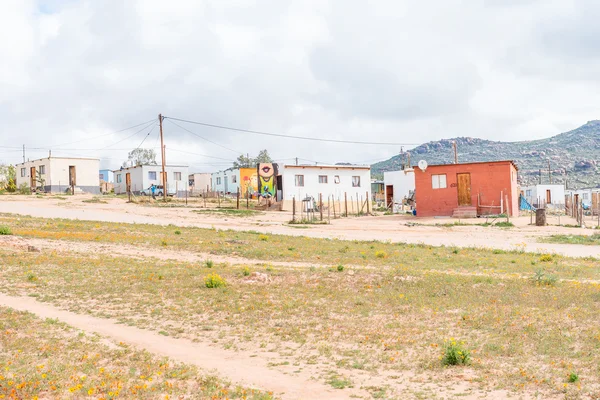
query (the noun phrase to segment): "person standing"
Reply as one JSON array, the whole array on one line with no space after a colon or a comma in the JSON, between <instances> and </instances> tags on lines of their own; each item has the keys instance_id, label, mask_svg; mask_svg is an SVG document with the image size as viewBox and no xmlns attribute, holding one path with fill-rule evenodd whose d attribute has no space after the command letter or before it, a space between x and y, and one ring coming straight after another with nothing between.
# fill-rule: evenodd
<instances>
[{"instance_id":1,"label":"person standing","mask_svg":"<svg viewBox=\"0 0 600 400\"><path fill-rule=\"evenodd\" d=\"M154 184L151 185L151 191L152 197L155 201L156 197L156 185Z\"/></svg>"}]
</instances>

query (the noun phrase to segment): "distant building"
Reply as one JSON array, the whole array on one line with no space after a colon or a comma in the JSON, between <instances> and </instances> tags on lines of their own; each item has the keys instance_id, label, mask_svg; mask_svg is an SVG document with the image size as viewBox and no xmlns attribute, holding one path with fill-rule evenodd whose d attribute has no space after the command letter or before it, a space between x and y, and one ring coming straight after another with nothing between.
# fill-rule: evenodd
<instances>
[{"instance_id":1,"label":"distant building","mask_svg":"<svg viewBox=\"0 0 600 400\"><path fill-rule=\"evenodd\" d=\"M402 205L405 198L410 198L414 196L415 186L415 174L413 168L409 168L399 171L392 171L384 172L385 200L385 206L392 211L396 210Z\"/></svg>"},{"instance_id":2,"label":"distant building","mask_svg":"<svg viewBox=\"0 0 600 400\"><path fill-rule=\"evenodd\" d=\"M147 189L153 185L163 185L162 172L162 167L159 165L143 165L139 166L129 167L113 171L115 179L114 186L114 190L115 194L123 194L127 193L127 184L130 183L132 193L139 195L141 190ZM167 185L166 192L169 194L175 194L178 196L185 196L188 186L189 175L188 166L166 165L165 170L167 178Z\"/></svg>"},{"instance_id":3,"label":"distant building","mask_svg":"<svg viewBox=\"0 0 600 400\"><path fill-rule=\"evenodd\" d=\"M540 207L549 206L553 208L564 208L565 204L565 189L564 184L539 184L537 185L527 186L521 187L521 193L530 204L537 208Z\"/></svg>"},{"instance_id":4,"label":"distant building","mask_svg":"<svg viewBox=\"0 0 600 400\"><path fill-rule=\"evenodd\" d=\"M189 187L191 192L195 194L200 194L211 191L211 173L194 173L189 175L188 180Z\"/></svg>"},{"instance_id":5,"label":"distant building","mask_svg":"<svg viewBox=\"0 0 600 400\"><path fill-rule=\"evenodd\" d=\"M519 195L517 179L517 166L511 161L485 162L428 166L424 171L415 167L415 195L417 216L427 217L440 216L470 217L506 213L511 216L517 216L519 211Z\"/></svg>"},{"instance_id":6,"label":"distant building","mask_svg":"<svg viewBox=\"0 0 600 400\"><path fill-rule=\"evenodd\" d=\"M114 174L112 170L106 169L104 169L99 171L99 179L101 183L103 182L110 183L114 183Z\"/></svg>"},{"instance_id":7,"label":"distant building","mask_svg":"<svg viewBox=\"0 0 600 400\"><path fill-rule=\"evenodd\" d=\"M17 164L15 165L16 171L16 180L17 188L24 185L33 190L39 190L51 193L65 193L70 191L73 186L76 194L77 192L100 194L99 167L99 160L88 158L48 157L40 159Z\"/></svg>"},{"instance_id":8,"label":"distant building","mask_svg":"<svg viewBox=\"0 0 600 400\"><path fill-rule=\"evenodd\" d=\"M239 189L241 198L250 197L255 197L258 190L258 186L257 167L251 168L231 168L211 174L212 190L218 192L225 194L236 194Z\"/></svg>"}]
</instances>

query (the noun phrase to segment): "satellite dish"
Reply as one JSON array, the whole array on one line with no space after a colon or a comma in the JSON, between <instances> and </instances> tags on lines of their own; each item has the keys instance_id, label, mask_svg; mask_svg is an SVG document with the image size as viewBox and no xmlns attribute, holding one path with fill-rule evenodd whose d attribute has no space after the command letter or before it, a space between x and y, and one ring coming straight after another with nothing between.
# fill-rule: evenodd
<instances>
[{"instance_id":1,"label":"satellite dish","mask_svg":"<svg viewBox=\"0 0 600 400\"><path fill-rule=\"evenodd\" d=\"M418 163L418 167L424 172L427 168L428 167L428 163L424 160L420 160Z\"/></svg>"}]
</instances>

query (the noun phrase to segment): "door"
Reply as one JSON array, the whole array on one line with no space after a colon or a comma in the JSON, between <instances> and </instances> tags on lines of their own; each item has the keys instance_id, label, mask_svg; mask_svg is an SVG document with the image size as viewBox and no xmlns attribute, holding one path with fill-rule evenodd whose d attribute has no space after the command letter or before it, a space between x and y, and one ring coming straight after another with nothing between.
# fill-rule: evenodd
<instances>
[{"instance_id":1,"label":"door","mask_svg":"<svg viewBox=\"0 0 600 400\"><path fill-rule=\"evenodd\" d=\"M69 185L73 187L76 186L76 167L74 166L69 166Z\"/></svg>"},{"instance_id":2,"label":"door","mask_svg":"<svg viewBox=\"0 0 600 400\"><path fill-rule=\"evenodd\" d=\"M387 185L386 188L386 207L389 208L393 207L393 198L394 194L393 185Z\"/></svg>"},{"instance_id":3,"label":"door","mask_svg":"<svg viewBox=\"0 0 600 400\"><path fill-rule=\"evenodd\" d=\"M458 206L472 206L471 199L471 184L470 173L458 173L457 176Z\"/></svg>"},{"instance_id":4,"label":"door","mask_svg":"<svg viewBox=\"0 0 600 400\"><path fill-rule=\"evenodd\" d=\"M546 204L552 204L551 190L546 190Z\"/></svg>"},{"instance_id":5,"label":"door","mask_svg":"<svg viewBox=\"0 0 600 400\"><path fill-rule=\"evenodd\" d=\"M36 176L36 169L35 167L31 167L30 170L30 188L34 189L37 187Z\"/></svg>"},{"instance_id":6,"label":"door","mask_svg":"<svg viewBox=\"0 0 600 400\"><path fill-rule=\"evenodd\" d=\"M126 189L128 193L131 191L131 177L130 173L126 173Z\"/></svg>"},{"instance_id":7,"label":"door","mask_svg":"<svg viewBox=\"0 0 600 400\"><path fill-rule=\"evenodd\" d=\"M276 179L277 199L276 201L282 201L283 199L283 186L282 175L278 175Z\"/></svg>"}]
</instances>

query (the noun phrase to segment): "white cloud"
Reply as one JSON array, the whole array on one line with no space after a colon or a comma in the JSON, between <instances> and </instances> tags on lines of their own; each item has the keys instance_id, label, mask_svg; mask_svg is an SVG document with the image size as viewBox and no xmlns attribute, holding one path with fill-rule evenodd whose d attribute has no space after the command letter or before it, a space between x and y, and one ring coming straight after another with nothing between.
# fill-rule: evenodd
<instances>
[{"instance_id":1,"label":"white cloud","mask_svg":"<svg viewBox=\"0 0 600 400\"><path fill-rule=\"evenodd\" d=\"M56 1L5 1L0 18L0 118L0 146L45 147L100 136L155 117L160 112L166 115L255 130L341 139L415 143L453 136L473 136L497 140L531 139L553 135L596 118L600 97L596 77L599 66L600 6L591 0L466 1L413 1L303 0L121 1L70 0ZM181 126L235 151L254 153L265 147L278 159L299 158L324 162L381 160L400 152L399 146L359 146L287 140L188 125ZM214 170L226 165L221 161L174 151L175 149L233 159L237 154L204 141L166 122L165 131L169 162L189 163L196 170ZM132 134L135 130L55 148L52 153L103 157L102 166L117 167L130 149L139 145L147 131L100 151ZM0 148L0 160L18 162L22 154L16 149ZM29 158L45 156L48 150L28 150ZM143 144L156 146L157 129Z\"/></svg>"}]
</instances>

